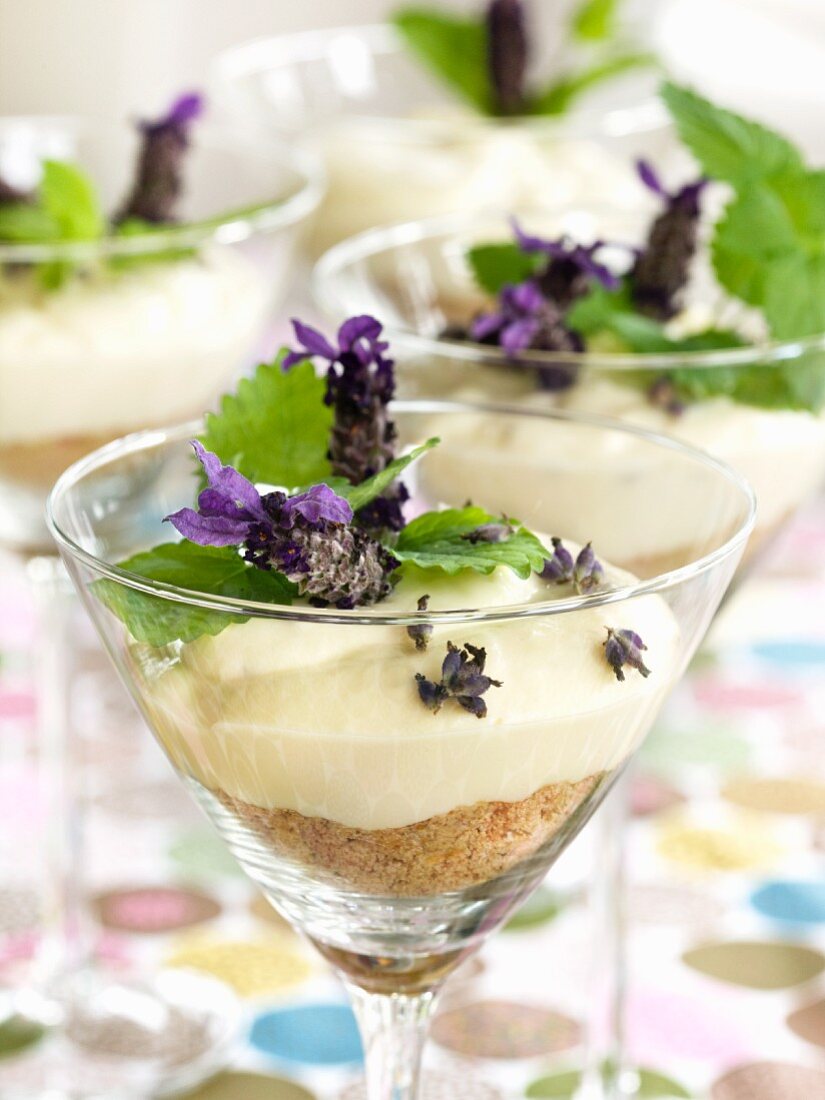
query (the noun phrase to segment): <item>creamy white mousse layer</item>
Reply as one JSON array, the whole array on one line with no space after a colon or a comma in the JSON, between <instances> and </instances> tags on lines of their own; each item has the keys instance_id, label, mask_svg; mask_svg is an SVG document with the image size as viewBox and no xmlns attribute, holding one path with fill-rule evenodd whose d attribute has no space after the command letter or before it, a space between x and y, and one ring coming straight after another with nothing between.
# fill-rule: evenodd
<instances>
[{"instance_id":1,"label":"creamy white mousse layer","mask_svg":"<svg viewBox=\"0 0 825 1100\"><path fill-rule=\"evenodd\" d=\"M43 292L32 278L10 276L0 281L0 446L110 434L187 418L209 405L233 369L239 367L259 334L270 292L263 277L244 256L226 247L204 251L191 260L140 264L119 273L73 280L56 292Z\"/></svg>"},{"instance_id":2,"label":"creamy white mousse layer","mask_svg":"<svg viewBox=\"0 0 825 1100\"><path fill-rule=\"evenodd\" d=\"M482 126L459 115L453 131L439 129L430 141L411 138L402 120L399 140L388 139L385 128L379 131L367 120L342 121L324 135L323 150L329 187L317 217L317 241L324 247L371 227L439 215L488 209L533 209L609 199L613 203L630 207L639 202L640 186L629 163L591 140L547 136L527 128ZM446 120L443 116L436 121L443 127Z\"/></svg>"},{"instance_id":3,"label":"creamy white mousse layer","mask_svg":"<svg viewBox=\"0 0 825 1100\"><path fill-rule=\"evenodd\" d=\"M707 487L690 463L660 454L654 463L651 448L632 439L534 419L510 419L496 431L486 416L483 429L469 418L429 458L421 472L431 493L454 504L475 498L494 511L505 507L535 528L567 531L579 539L592 539L623 565L700 546L703 534L695 525ZM436 358L416 379L419 364L411 365L406 378L416 391L470 401L501 401L610 417L680 439L723 460L742 473L753 486L758 500L756 534L773 529L815 493L825 478L825 417L801 411L758 409L719 397L692 404L677 418L651 404L641 389L591 377L556 395L539 390L528 372L468 364L460 370Z\"/></svg>"},{"instance_id":4,"label":"creamy white mousse layer","mask_svg":"<svg viewBox=\"0 0 825 1100\"><path fill-rule=\"evenodd\" d=\"M519 801L549 784L597 776L622 764L642 739L679 670L679 630L663 598L648 596L617 605L496 623L460 625L436 630L426 652L417 651L404 628L252 620L182 647L177 663L158 667L137 645L133 652L136 671L144 680L151 722L174 764L202 785L264 809L293 810L353 827L376 830L404 826L484 800ZM414 610L418 596L429 593L431 610L487 608L571 595L571 588L549 585L536 576L522 582L506 567L489 576L417 571L403 579L381 607L386 612ZM416 672L438 681L447 639L486 647L488 674L503 683L487 692L488 716L480 721L451 701L433 715L417 696ZM648 645L649 679L631 670L620 683L605 660L606 627L635 629ZM625 583L632 578L610 569L609 583Z\"/></svg>"}]
</instances>

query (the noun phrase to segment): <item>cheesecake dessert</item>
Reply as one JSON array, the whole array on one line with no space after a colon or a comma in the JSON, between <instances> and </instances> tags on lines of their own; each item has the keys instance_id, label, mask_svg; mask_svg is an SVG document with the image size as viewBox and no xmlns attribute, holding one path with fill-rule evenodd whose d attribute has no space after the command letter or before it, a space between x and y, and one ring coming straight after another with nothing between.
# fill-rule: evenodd
<instances>
[{"instance_id":1,"label":"cheesecake dessert","mask_svg":"<svg viewBox=\"0 0 825 1100\"><path fill-rule=\"evenodd\" d=\"M60 472L75 459L116 436L143 427L172 423L197 414L217 397L227 378L255 350L272 296L271 278L262 255L230 242L222 228L245 217L267 218L277 199L240 212L237 202L200 220L181 218L181 206L192 184L189 160L203 105L200 95L182 95L161 119L140 123L132 183L117 194L107 214L95 181L79 161L50 159L50 150L59 146L48 121L32 120L29 144L20 145L21 126L7 125L0 133L0 499L0 541L34 548L46 543L41 517L43 496ZM74 144L92 160L101 152L71 133L59 134L66 149ZM100 154L110 159L119 147L113 138Z\"/></svg>"},{"instance_id":2,"label":"cheesecake dessert","mask_svg":"<svg viewBox=\"0 0 825 1100\"><path fill-rule=\"evenodd\" d=\"M818 177L786 139L672 84L662 94L687 147L705 174L671 190L649 162L638 163L639 178L660 206L651 220L581 207L556 217L564 231L539 231L541 216L512 220L504 236L482 237L491 219L465 220L455 228L396 235L397 244L352 259L362 279L373 280L374 297L394 303L398 328L413 336L400 378L406 395L514 403L619 419L675 437L729 462L754 485L759 503L756 533L748 552L753 555L819 487L825 477L825 303L817 282L825 257L825 199ZM606 463L625 462L628 476L604 503L605 515L636 515L664 479L640 459L630 436L615 455L548 432L541 421L524 420L469 461L473 434L440 450L424 470L427 477L441 476L450 502L483 493L494 510L501 457L505 454L541 456L550 472L562 461L580 471L582 493L599 492ZM520 480L501 487L522 519L545 530L540 484ZM616 525L615 563L639 572L632 525ZM576 537L575 500L570 499L570 522L554 499L552 519ZM685 534L686 511L673 517L674 552ZM359 305L353 289L346 305Z\"/></svg>"},{"instance_id":3,"label":"cheesecake dessert","mask_svg":"<svg viewBox=\"0 0 825 1100\"><path fill-rule=\"evenodd\" d=\"M512 875L514 884L551 861L596 805L640 742L681 668L681 632L666 599L650 593L620 603L587 598L634 586L636 579L602 559L593 545L537 535L517 521L475 505L424 509L417 475L439 451L439 439L428 439L406 454L396 454L397 430L388 407L395 385L380 324L368 316L345 321L335 342L298 322L299 349L263 366L211 415L194 447L206 481L194 508L185 506L165 517L184 539L154 547L120 564L126 572L192 590L292 606L287 616L185 612L102 580L92 590L128 628L124 656L152 727L172 762L209 810L238 856L249 868L275 862L281 872L345 893L391 898L424 897L461 891ZM307 357L326 364L326 378L317 376Z\"/></svg>"}]
</instances>

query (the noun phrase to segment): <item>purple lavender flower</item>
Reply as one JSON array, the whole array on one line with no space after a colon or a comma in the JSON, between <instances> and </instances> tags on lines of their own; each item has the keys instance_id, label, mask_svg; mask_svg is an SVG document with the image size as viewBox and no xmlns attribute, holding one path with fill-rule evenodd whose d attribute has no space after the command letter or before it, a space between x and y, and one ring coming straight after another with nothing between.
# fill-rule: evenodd
<instances>
[{"instance_id":1,"label":"purple lavender flower","mask_svg":"<svg viewBox=\"0 0 825 1100\"><path fill-rule=\"evenodd\" d=\"M607 661L619 681L625 681L625 675L623 669L625 665L635 669L645 678L650 675L650 671L645 665L641 654L648 649L639 635L631 630L627 629L615 629L607 627L607 640L603 643Z\"/></svg>"},{"instance_id":2,"label":"purple lavender flower","mask_svg":"<svg viewBox=\"0 0 825 1100\"><path fill-rule=\"evenodd\" d=\"M554 552L551 558L545 560L544 566L540 574L541 578L561 584L569 582L572 578L575 565L572 555L564 546L561 539L553 536L551 543Z\"/></svg>"},{"instance_id":3,"label":"purple lavender flower","mask_svg":"<svg viewBox=\"0 0 825 1100\"><path fill-rule=\"evenodd\" d=\"M521 0L493 0L488 5L486 18L488 71L495 110L502 115L515 115L523 111L525 106L525 85L529 55L529 43L526 26L525 14Z\"/></svg>"},{"instance_id":4,"label":"purple lavender flower","mask_svg":"<svg viewBox=\"0 0 825 1100\"><path fill-rule=\"evenodd\" d=\"M446 655L442 663L440 682L429 681L421 672L415 676L421 701L436 714L445 702L452 699L479 719L487 715L486 701L481 697L493 686L500 687L502 683L485 675L486 653L484 648L465 643L464 648L460 650L448 641Z\"/></svg>"},{"instance_id":5,"label":"purple lavender flower","mask_svg":"<svg viewBox=\"0 0 825 1100\"><path fill-rule=\"evenodd\" d=\"M550 541L554 551L551 558L545 560L544 566L540 574L542 578L559 584L572 583L580 595L594 590L602 583L604 576L603 566L596 557L592 547L592 543L588 542L579 552L575 560L560 538L554 536Z\"/></svg>"},{"instance_id":6,"label":"purple lavender flower","mask_svg":"<svg viewBox=\"0 0 825 1100\"><path fill-rule=\"evenodd\" d=\"M175 100L166 115L153 122L141 122L142 142L131 192L122 209L115 219L117 223L133 218L156 224L164 224L174 221L174 209L182 190L182 166L188 148L191 124L201 116L204 106L202 97L195 93L187 93Z\"/></svg>"},{"instance_id":7,"label":"purple lavender flower","mask_svg":"<svg viewBox=\"0 0 825 1100\"><path fill-rule=\"evenodd\" d=\"M631 290L634 302L641 312L658 320L668 320L678 312L678 297L688 280L691 262L697 246L702 193L709 181L705 177L671 193L665 189L652 165L641 159L637 164L637 171L644 185L665 202L665 209L652 224L645 247L638 256L630 275Z\"/></svg>"},{"instance_id":8,"label":"purple lavender flower","mask_svg":"<svg viewBox=\"0 0 825 1100\"><path fill-rule=\"evenodd\" d=\"M602 564L596 557L592 547L592 543L588 542L581 550L577 556L573 571L572 579L578 593L581 594L595 590L600 586L604 578L604 570Z\"/></svg>"},{"instance_id":9,"label":"purple lavender flower","mask_svg":"<svg viewBox=\"0 0 825 1100\"><path fill-rule=\"evenodd\" d=\"M385 354L389 345L381 339L382 325L374 318L364 314L345 321L338 330L336 347L319 331L294 319L293 325L300 348L285 356L283 366L286 371L305 358L319 358L327 363L327 384L326 403L333 406L335 414L329 453L333 473L357 484L382 471L395 456L396 427L389 417L387 407L395 392L394 364ZM400 530L403 525L402 505L409 496L402 483L398 482L384 494L360 511L357 517L359 524L369 530Z\"/></svg>"},{"instance_id":10,"label":"purple lavender flower","mask_svg":"<svg viewBox=\"0 0 825 1100\"><path fill-rule=\"evenodd\" d=\"M407 626L407 635L414 641L416 649L422 651L427 649L433 630L432 625L425 623L418 625ZM418 599L417 604L417 609L422 612L427 610L429 605L429 595L425 594Z\"/></svg>"},{"instance_id":11,"label":"purple lavender flower","mask_svg":"<svg viewBox=\"0 0 825 1100\"><path fill-rule=\"evenodd\" d=\"M548 240L525 232L514 217L511 223L520 249L527 254L544 254L549 262L536 276L540 289L545 297L550 299L564 312L579 298L585 295L594 281L612 291L619 289L620 280L602 263L594 257L605 247L604 242L600 240L588 246L573 243L566 235L556 240Z\"/></svg>"},{"instance_id":12,"label":"purple lavender flower","mask_svg":"<svg viewBox=\"0 0 825 1100\"><path fill-rule=\"evenodd\" d=\"M567 352L583 350L583 343L577 333L565 327L560 310L554 303L545 298L537 281L531 278L523 283L506 285L500 293L497 309L479 314L471 323L470 336L478 342L501 346L509 358L515 359L528 350L545 350ZM565 374L564 385L569 385L573 379L569 371ZM563 385L555 387L548 385L547 388L565 388Z\"/></svg>"},{"instance_id":13,"label":"purple lavender flower","mask_svg":"<svg viewBox=\"0 0 825 1100\"><path fill-rule=\"evenodd\" d=\"M672 416L681 416L685 410L685 403L680 397L673 381L666 375L662 375L651 384L647 391L648 400L655 407L660 408Z\"/></svg>"},{"instance_id":14,"label":"purple lavender flower","mask_svg":"<svg viewBox=\"0 0 825 1100\"><path fill-rule=\"evenodd\" d=\"M515 533L516 528L502 518L502 521L486 523L462 535L462 539L474 544L481 542L490 543L498 543L506 541Z\"/></svg>"},{"instance_id":15,"label":"purple lavender flower","mask_svg":"<svg viewBox=\"0 0 825 1100\"><path fill-rule=\"evenodd\" d=\"M276 569L297 585L299 592L318 604L348 607L375 602L389 594L389 573L398 565L392 555L360 529L350 525L354 514L348 502L323 483L291 497L279 491L261 496L253 484L231 466L223 466L218 457L193 440L193 447L207 477L207 487L199 494L197 511L188 507L166 517L185 538L200 545L243 547L245 560L264 570Z\"/></svg>"}]
</instances>

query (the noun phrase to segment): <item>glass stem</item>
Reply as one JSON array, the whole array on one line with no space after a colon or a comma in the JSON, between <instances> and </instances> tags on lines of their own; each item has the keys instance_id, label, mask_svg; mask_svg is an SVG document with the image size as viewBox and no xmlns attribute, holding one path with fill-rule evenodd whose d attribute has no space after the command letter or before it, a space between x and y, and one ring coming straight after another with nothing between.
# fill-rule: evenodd
<instances>
[{"instance_id":1,"label":"glass stem","mask_svg":"<svg viewBox=\"0 0 825 1100\"><path fill-rule=\"evenodd\" d=\"M618 1100L635 1092L632 1086L627 1092L628 1083L624 1062L627 962L625 938L625 847L629 814L630 782L627 772L617 784L596 816L598 864L591 877L591 905L593 934L594 992L593 1003L595 1007L588 1025L587 1053L583 1077L575 1100Z\"/></svg>"},{"instance_id":2,"label":"glass stem","mask_svg":"<svg viewBox=\"0 0 825 1100\"><path fill-rule=\"evenodd\" d=\"M417 1100L421 1060L429 1022L436 995L431 991L413 995L369 993L360 988L347 984L363 1041L368 1100Z\"/></svg>"},{"instance_id":3,"label":"glass stem","mask_svg":"<svg viewBox=\"0 0 825 1100\"><path fill-rule=\"evenodd\" d=\"M73 759L69 716L72 646L70 628L73 599L70 582L58 557L43 556L30 559L26 568L34 597L37 619L35 679L37 712L37 747L38 775L45 813L43 904L43 927L37 961L39 983L46 993L58 986L61 980L79 973L87 959L87 939L83 923L83 891L81 876L82 801L77 790L78 772Z\"/></svg>"}]
</instances>

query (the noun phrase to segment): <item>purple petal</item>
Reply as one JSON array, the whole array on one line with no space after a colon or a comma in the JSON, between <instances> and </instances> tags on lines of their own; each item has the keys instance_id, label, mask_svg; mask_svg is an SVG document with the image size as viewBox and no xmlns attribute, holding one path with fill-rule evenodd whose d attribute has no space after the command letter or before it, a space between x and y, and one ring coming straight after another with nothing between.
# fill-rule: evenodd
<instances>
[{"instance_id":1,"label":"purple petal","mask_svg":"<svg viewBox=\"0 0 825 1100\"><path fill-rule=\"evenodd\" d=\"M301 358L306 358L307 355L320 357L331 361L337 358L338 352L320 332L298 320L293 318L292 323L295 334L298 341L306 352Z\"/></svg>"},{"instance_id":2,"label":"purple petal","mask_svg":"<svg viewBox=\"0 0 825 1100\"><path fill-rule=\"evenodd\" d=\"M547 252L549 242L537 236L526 233L521 227L517 219L513 217L510 222L518 244L522 251L528 253L543 252Z\"/></svg>"},{"instance_id":3,"label":"purple petal","mask_svg":"<svg viewBox=\"0 0 825 1100\"><path fill-rule=\"evenodd\" d=\"M507 354L513 356L528 348L539 328L539 322L533 319L524 319L510 323L502 330L500 342Z\"/></svg>"},{"instance_id":4,"label":"purple petal","mask_svg":"<svg viewBox=\"0 0 825 1100\"><path fill-rule=\"evenodd\" d=\"M205 105L204 97L200 93L193 92L180 95L172 105L164 121L176 125L186 125L198 119L203 112Z\"/></svg>"},{"instance_id":5,"label":"purple petal","mask_svg":"<svg viewBox=\"0 0 825 1100\"><path fill-rule=\"evenodd\" d=\"M222 516L205 516L190 508L184 508L163 518L168 521L187 539L199 545L221 547L239 545L245 541L249 530L249 521Z\"/></svg>"},{"instance_id":6,"label":"purple petal","mask_svg":"<svg viewBox=\"0 0 825 1100\"><path fill-rule=\"evenodd\" d=\"M343 322L338 331L338 338L339 346L342 352L350 351L359 340L364 339L374 342L382 332L382 325L378 320L369 315L358 315Z\"/></svg>"},{"instance_id":7,"label":"purple petal","mask_svg":"<svg viewBox=\"0 0 825 1100\"><path fill-rule=\"evenodd\" d=\"M290 351L283 359L281 365L282 372L286 373L293 367L299 363L307 361L309 357L307 353L303 351Z\"/></svg>"},{"instance_id":8,"label":"purple petal","mask_svg":"<svg viewBox=\"0 0 825 1100\"><path fill-rule=\"evenodd\" d=\"M644 159L638 159L636 163L637 174L644 185L652 192L667 199L668 195L662 184L656 171L650 162Z\"/></svg>"},{"instance_id":9,"label":"purple petal","mask_svg":"<svg viewBox=\"0 0 825 1100\"><path fill-rule=\"evenodd\" d=\"M282 506L281 515L291 518L292 513L296 513L312 525L319 525L323 522L346 524L353 519L353 511L347 500L339 496L328 485L320 484L312 487L305 492L288 499Z\"/></svg>"},{"instance_id":10,"label":"purple petal","mask_svg":"<svg viewBox=\"0 0 825 1100\"><path fill-rule=\"evenodd\" d=\"M493 312L482 314L473 320L470 327L470 334L474 340L479 341L483 340L499 331L505 322L503 315L498 312Z\"/></svg>"},{"instance_id":11,"label":"purple petal","mask_svg":"<svg viewBox=\"0 0 825 1100\"><path fill-rule=\"evenodd\" d=\"M222 465L218 456L206 450L198 441L194 440L192 445L207 477L209 485L200 495L199 500L201 511L208 515L223 515L234 516L247 521L268 522L268 518L257 490L252 483L231 466Z\"/></svg>"},{"instance_id":12,"label":"purple petal","mask_svg":"<svg viewBox=\"0 0 825 1100\"><path fill-rule=\"evenodd\" d=\"M529 313L538 312L545 305L545 300L539 285L534 280L529 280L523 283L506 287L502 295L505 302L520 312Z\"/></svg>"}]
</instances>

